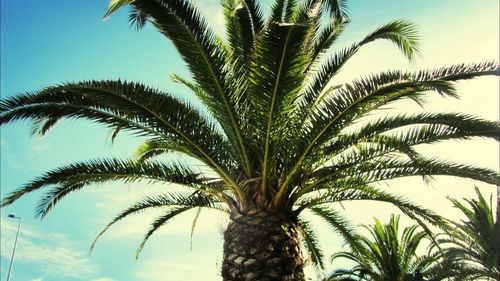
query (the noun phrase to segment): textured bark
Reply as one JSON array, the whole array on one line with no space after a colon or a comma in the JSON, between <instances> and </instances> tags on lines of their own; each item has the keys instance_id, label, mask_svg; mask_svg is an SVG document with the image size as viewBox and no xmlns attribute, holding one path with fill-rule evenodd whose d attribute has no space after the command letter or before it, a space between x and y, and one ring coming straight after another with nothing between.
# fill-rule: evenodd
<instances>
[{"instance_id":1,"label":"textured bark","mask_svg":"<svg viewBox=\"0 0 500 281\"><path fill-rule=\"evenodd\" d=\"M224 253L222 269L222 276L224 281L304 281L303 262L296 225L287 215L270 213L255 209L246 213L233 213L227 229L224 234Z\"/></svg>"}]
</instances>

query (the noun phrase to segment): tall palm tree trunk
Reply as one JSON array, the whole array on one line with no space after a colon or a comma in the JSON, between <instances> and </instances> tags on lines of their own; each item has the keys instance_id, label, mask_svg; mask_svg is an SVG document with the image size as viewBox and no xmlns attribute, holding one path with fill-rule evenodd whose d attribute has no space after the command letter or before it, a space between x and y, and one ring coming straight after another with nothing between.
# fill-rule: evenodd
<instances>
[{"instance_id":1,"label":"tall palm tree trunk","mask_svg":"<svg viewBox=\"0 0 500 281\"><path fill-rule=\"evenodd\" d=\"M224 234L224 253L222 269L222 276L224 281L301 281L305 280L303 269L303 261L295 222L291 221L289 215L281 214L275 214L257 209L253 209L245 213L233 213L229 224Z\"/></svg>"}]
</instances>

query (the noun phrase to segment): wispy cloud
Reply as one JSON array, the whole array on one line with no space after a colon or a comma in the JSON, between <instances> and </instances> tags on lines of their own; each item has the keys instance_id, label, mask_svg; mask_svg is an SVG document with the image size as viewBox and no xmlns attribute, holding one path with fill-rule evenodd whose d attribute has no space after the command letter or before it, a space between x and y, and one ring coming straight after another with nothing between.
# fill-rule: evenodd
<instances>
[{"instance_id":1,"label":"wispy cloud","mask_svg":"<svg viewBox=\"0 0 500 281\"><path fill-rule=\"evenodd\" d=\"M165 186L147 186L140 184L129 188L120 183L116 185L110 185L95 191L98 196L95 201L95 205L100 214L95 220L96 229L102 228L114 218L119 213L132 205L145 196L148 195L165 193ZM132 215L115 224L102 239L118 239L122 238L129 239L136 239L142 237L155 219L165 211L161 208L154 208L136 215ZM201 213L196 225L195 232L197 234L219 232L227 224L227 217L224 213L214 210L204 209ZM184 234L188 235L191 230L191 222L194 218L195 212L192 210L182 214L175 218L166 226L159 230L157 234ZM178 188L172 185L168 187L169 192L186 191L186 189ZM120 197L115 195L120 193Z\"/></svg>"},{"instance_id":2,"label":"wispy cloud","mask_svg":"<svg viewBox=\"0 0 500 281\"><path fill-rule=\"evenodd\" d=\"M147 262L134 274L137 278L137 280L150 281L164 281L168 275L168 281L202 280L209 281L220 281L221 279L218 273L218 269L215 267L211 270L196 264L189 264L168 262L151 260Z\"/></svg>"},{"instance_id":3,"label":"wispy cloud","mask_svg":"<svg viewBox=\"0 0 500 281\"><path fill-rule=\"evenodd\" d=\"M33 138L33 137L26 141L26 146L28 146L34 154L42 154L47 152L50 148L46 141L43 140L45 139L39 138Z\"/></svg>"},{"instance_id":4,"label":"wispy cloud","mask_svg":"<svg viewBox=\"0 0 500 281\"><path fill-rule=\"evenodd\" d=\"M0 138L0 147L5 148L9 146L9 144L8 140L4 138Z\"/></svg>"},{"instance_id":5,"label":"wispy cloud","mask_svg":"<svg viewBox=\"0 0 500 281\"><path fill-rule=\"evenodd\" d=\"M205 0L201 1L195 1L197 7L202 15L204 15L210 25L218 35L224 36L225 32L225 24L224 17L221 5L217 1L211 0Z\"/></svg>"},{"instance_id":6,"label":"wispy cloud","mask_svg":"<svg viewBox=\"0 0 500 281\"><path fill-rule=\"evenodd\" d=\"M47 233L39 231L27 225L22 225L23 229L18 241L18 247L16 250L16 261L21 262L29 263L35 266L45 275L62 278L70 278L87 279L95 273L96 269L85 252L78 250L66 235L58 233ZM2 228L1 255L6 258L10 258L11 249L17 227L12 222L2 219L1 222ZM41 277L32 280L39 281L45 280Z\"/></svg>"},{"instance_id":7,"label":"wispy cloud","mask_svg":"<svg viewBox=\"0 0 500 281\"><path fill-rule=\"evenodd\" d=\"M115 279L113 279L105 277L98 277L100 278L96 278L89 281L115 281Z\"/></svg>"}]
</instances>

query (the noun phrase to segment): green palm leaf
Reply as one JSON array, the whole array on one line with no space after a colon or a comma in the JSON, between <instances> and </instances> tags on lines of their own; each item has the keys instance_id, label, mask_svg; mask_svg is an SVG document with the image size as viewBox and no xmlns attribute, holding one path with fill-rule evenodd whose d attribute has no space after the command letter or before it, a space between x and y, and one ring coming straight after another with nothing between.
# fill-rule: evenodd
<instances>
[{"instance_id":1,"label":"green palm leaf","mask_svg":"<svg viewBox=\"0 0 500 281\"><path fill-rule=\"evenodd\" d=\"M340 36L344 30L348 22L346 21L342 21L336 20L331 23L326 27L319 32L318 32L314 41L312 50L311 55L311 61L310 65L315 62L316 62L322 53L326 53L330 48L336 41Z\"/></svg>"},{"instance_id":2,"label":"green palm leaf","mask_svg":"<svg viewBox=\"0 0 500 281\"><path fill-rule=\"evenodd\" d=\"M449 198L453 205L464 214L466 219L459 222L452 222L455 228L449 231L445 237L438 240L441 244L446 246L443 255L451 264L456 270L457 278L461 278L464 280L470 280L483 278L495 280L500 278L500 243L498 237L500 237L500 224L498 218L494 219L494 212L491 207L492 203L486 200L476 187L477 199L464 199L467 205L453 198Z\"/></svg>"},{"instance_id":3,"label":"green palm leaf","mask_svg":"<svg viewBox=\"0 0 500 281\"><path fill-rule=\"evenodd\" d=\"M357 118L364 116L364 114L390 102L417 95L425 91L434 90L441 94L456 96L455 91L450 81L456 79L469 79L475 75L485 75L485 73L498 72L498 65L491 63L481 63L474 67L476 72L465 74L464 69L453 66L444 70L439 70L431 74L436 76L436 80L431 80L395 83L402 80L411 79L412 75L398 72L392 72L375 76L370 79L357 81L338 90L338 94L329 99L325 99L323 103L312 116L312 122L305 122L305 129L308 133L301 136L305 141L300 142L302 147L298 148L300 152L297 156L294 167L288 175L280 190L284 190L293 178L295 170L301 166L314 149L318 149ZM421 73L416 77L422 77ZM450 73L456 70L455 74Z\"/></svg>"},{"instance_id":4,"label":"green palm leaf","mask_svg":"<svg viewBox=\"0 0 500 281\"><path fill-rule=\"evenodd\" d=\"M320 217L324 220L331 226L332 230L339 233L344 240L352 245L356 245L358 243L354 235L354 228L349 224L348 220L339 213L332 208L327 207L323 206L315 206L309 208L314 214Z\"/></svg>"},{"instance_id":5,"label":"green palm leaf","mask_svg":"<svg viewBox=\"0 0 500 281\"><path fill-rule=\"evenodd\" d=\"M230 167L222 167L217 155L222 151L232 151L226 144L224 139L214 127L194 109L172 97L139 84L116 81L90 81L50 87L38 93L22 95L1 101L0 106L0 123L3 124L21 119L47 120L60 119L64 117L76 117L89 119L112 127L130 131L142 136L160 136L166 139L174 138L188 150L190 155L205 163L229 182L232 182L228 174ZM56 121L51 121L52 126ZM236 184L232 183L234 189Z\"/></svg>"},{"instance_id":6,"label":"green palm leaf","mask_svg":"<svg viewBox=\"0 0 500 281\"><path fill-rule=\"evenodd\" d=\"M308 114L317 99L330 81L341 68L360 48L369 43L380 39L389 40L398 46L409 59L412 59L415 54L418 53L418 36L414 28L413 24L405 21L395 21L382 26L371 33L358 43L355 44L336 53L319 66L318 69L314 69L312 78L306 87L303 93L302 103L300 111Z\"/></svg>"},{"instance_id":7,"label":"green palm leaf","mask_svg":"<svg viewBox=\"0 0 500 281\"><path fill-rule=\"evenodd\" d=\"M194 172L183 165L175 164L165 165L167 164L149 162L145 163L139 163L114 159L98 159L69 165L53 170L25 185L2 199L1 206L3 207L11 204L18 199L26 194L37 190L56 185L55 189L49 192L46 197L42 199L40 206L39 214L44 215L53 207L60 198L71 192L92 184L114 181L133 182L145 181L151 183L158 182L184 185L201 190L204 183L200 173Z\"/></svg>"},{"instance_id":8,"label":"green palm leaf","mask_svg":"<svg viewBox=\"0 0 500 281\"><path fill-rule=\"evenodd\" d=\"M146 243L154 232L156 232L159 228L163 226L171 219L176 216L193 208L194 207L177 207L171 209L164 214L160 216L151 224L150 228L146 234L138 247L137 251L136 252L136 259L138 259L140 254L144 248L144 247Z\"/></svg>"},{"instance_id":9,"label":"green palm leaf","mask_svg":"<svg viewBox=\"0 0 500 281\"><path fill-rule=\"evenodd\" d=\"M263 13L260 6L258 1L254 0L240 0L244 3L247 10L250 16L250 17L252 24L252 29L254 34L256 35L260 33L260 32L264 27Z\"/></svg>"},{"instance_id":10,"label":"green palm leaf","mask_svg":"<svg viewBox=\"0 0 500 281\"><path fill-rule=\"evenodd\" d=\"M379 220L375 219L374 225L368 226L364 226L368 231L371 237L360 235L356 235L356 240L360 243L355 245L349 245L351 251L343 251L332 256L332 261L341 258L347 259L355 263L351 269L339 269L333 272L328 280L343 280L340 278L356 278L355 280L422 280L424 279L413 279L413 276L430 277L434 277L434 271L439 265L438 254L424 255L420 256L416 254L419 246L424 239L428 238L426 233L418 230L416 225L405 228L401 235L399 229L399 217L392 215L388 224L383 225ZM439 280L444 277L446 277L444 272L438 275ZM411 266L418 263L421 266Z\"/></svg>"},{"instance_id":11,"label":"green palm leaf","mask_svg":"<svg viewBox=\"0 0 500 281\"><path fill-rule=\"evenodd\" d=\"M314 267L318 276L325 269L324 262L324 256L323 252L320 247L319 242L314 230L312 228L310 222L304 220L300 220L299 224L301 228L299 228L302 239L302 243L308 254L309 259L311 263Z\"/></svg>"},{"instance_id":12,"label":"green palm leaf","mask_svg":"<svg viewBox=\"0 0 500 281\"><path fill-rule=\"evenodd\" d=\"M188 66L199 86L209 95L202 100L212 114L219 122L227 135L232 136L230 139L238 150L238 154L242 161L246 172L249 173L249 160L235 111L236 107L234 97L231 96L232 91L226 91L227 84L225 67L226 60L224 54L221 50L221 41L210 28L194 6L187 1L181 0L158 0L152 1L136 0L131 3L135 8L148 16L157 29L172 41ZM113 1L106 15L113 13L119 7L130 3L129 0ZM125 3L118 6L119 1Z\"/></svg>"},{"instance_id":13,"label":"green palm leaf","mask_svg":"<svg viewBox=\"0 0 500 281\"><path fill-rule=\"evenodd\" d=\"M254 33L248 31L253 29L252 21L246 5L241 0L226 0L222 2L224 9L224 14L226 21L226 32L228 39L229 45L232 51L232 55L238 58L244 62L248 62L249 56L255 42Z\"/></svg>"},{"instance_id":14,"label":"green palm leaf","mask_svg":"<svg viewBox=\"0 0 500 281\"><path fill-rule=\"evenodd\" d=\"M340 203L346 201L355 201L366 200L389 203L400 209L400 211L412 218L417 218L436 226L443 228L446 228L446 222L438 215L433 212L418 205L401 196L391 194L380 190L374 187L365 185L361 182L345 182L337 182L331 186L327 185L322 188L330 187L326 191L318 195L310 196L307 198L303 198L296 203L299 207L296 212L299 212L304 209L324 204Z\"/></svg>"},{"instance_id":15,"label":"green palm leaf","mask_svg":"<svg viewBox=\"0 0 500 281\"><path fill-rule=\"evenodd\" d=\"M306 26L294 23L288 24L272 23L263 34L262 43L257 46L255 62L261 68L254 68L250 76L252 82L251 91L254 96L252 100L255 110L251 118L252 126L257 138L263 140L262 173L263 190L267 189L270 165L277 165L271 162L277 152L277 148L282 146L278 143L274 143L270 140L281 140L285 134L283 125L288 123L287 120L292 109L303 78L303 69L307 63L305 53L301 50L306 36Z\"/></svg>"}]
</instances>

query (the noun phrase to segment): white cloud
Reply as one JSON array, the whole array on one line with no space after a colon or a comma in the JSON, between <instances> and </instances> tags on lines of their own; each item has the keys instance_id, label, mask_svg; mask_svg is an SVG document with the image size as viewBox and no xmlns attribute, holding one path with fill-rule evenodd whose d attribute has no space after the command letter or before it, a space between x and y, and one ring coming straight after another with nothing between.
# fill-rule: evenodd
<instances>
[{"instance_id":1,"label":"white cloud","mask_svg":"<svg viewBox=\"0 0 500 281\"><path fill-rule=\"evenodd\" d=\"M113 226L105 235L108 238L116 239L117 238L129 239L132 237L142 237L149 228L151 224L156 218L162 214L163 210L160 209L144 213L127 218ZM223 214L217 211L204 209L200 215L195 227L195 235L203 233L218 233L225 225L225 218ZM194 217L195 211L191 210L179 215L171 220L156 232L155 236L160 234L173 235L182 234L189 235Z\"/></svg>"},{"instance_id":2,"label":"white cloud","mask_svg":"<svg viewBox=\"0 0 500 281\"><path fill-rule=\"evenodd\" d=\"M95 273L96 269L85 252L77 249L66 235L58 233L47 233L38 231L25 224L22 226L16 250L16 262L22 262L29 263L33 265L42 272L48 276L55 276L69 278L76 278L85 279ZM1 246L1 255L9 260L14 242L15 232L17 229L17 225L10 221L2 219L1 222L2 229ZM41 278L33 279L39 281L44 279L40 277Z\"/></svg>"},{"instance_id":3,"label":"white cloud","mask_svg":"<svg viewBox=\"0 0 500 281\"><path fill-rule=\"evenodd\" d=\"M41 277L33 279L30 281L41 281L45 280Z\"/></svg>"},{"instance_id":4,"label":"white cloud","mask_svg":"<svg viewBox=\"0 0 500 281\"><path fill-rule=\"evenodd\" d=\"M25 146L30 148L32 152L33 153L39 155L47 152L50 148L46 141L42 138L40 138L30 137L29 139L25 141Z\"/></svg>"},{"instance_id":5,"label":"white cloud","mask_svg":"<svg viewBox=\"0 0 500 281\"><path fill-rule=\"evenodd\" d=\"M124 190L123 184L108 185L104 188L94 189L93 191L97 196L95 200L95 205L100 214L95 220L96 228L100 230L112 220L116 215L142 198L147 195L160 194L165 193L165 185L161 186L157 185L144 186L144 184L138 184ZM111 239L140 239L146 232L150 225L164 210L161 208L153 208L139 214L129 216L112 226L102 238L102 240ZM195 235L209 233L218 233L225 225L227 221L227 215L217 210L203 209L197 222L195 230ZM189 235L191 228L191 223L194 218L194 209L179 215L155 233L155 235L163 234L172 235L180 234ZM169 192L185 191L188 189L175 187L173 184L168 187ZM114 196L119 193L121 196Z\"/></svg>"},{"instance_id":6,"label":"white cloud","mask_svg":"<svg viewBox=\"0 0 500 281\"><path fill-rule=\"evenodd\" d=\"M105 277L100 277L95 279L89 280L92 281L115 281L115 279L113 279Z\"/></svg>"},{"instance_id":7,"label":"white cloud","mask_svg":"<svg viewBox=\"0 0 500 281\"><path fill-rule=\"evenodd\" d=\"M218 1L214 0L204 0L200 1L194 1L195 5L198 7L201 14L204 15L209 24L214 30L218 35L224 37L225 33L225 24L223 12L222 7Z\"/></svg>"},{"instance_id":8,"label":"white cloud","mask_svg":"<svg viewBox=\"0 0 500 281\"><path fill-rule=\"evenodd\" d=\"M219 271L217 267L208 268L207 266L201 266L195 263L186 263L170 262L153 260L149 260L144 263L134 275L137 277L137 280L148 281L162 281L167 279L171 281L199 280L212 281L220 281L221 279L218 272Z\"/></svg>"},{"instance_id":9,"label":"white cloud","mask_svg":"<svg viewBox=\"0 0 500 281\"><path fill-rule=\"evenodd\" d=\"M9 143L7 139L3 138L0 138L0 146L1 148L5 148L8 147Z\"/></svg>"}]
</instances>

